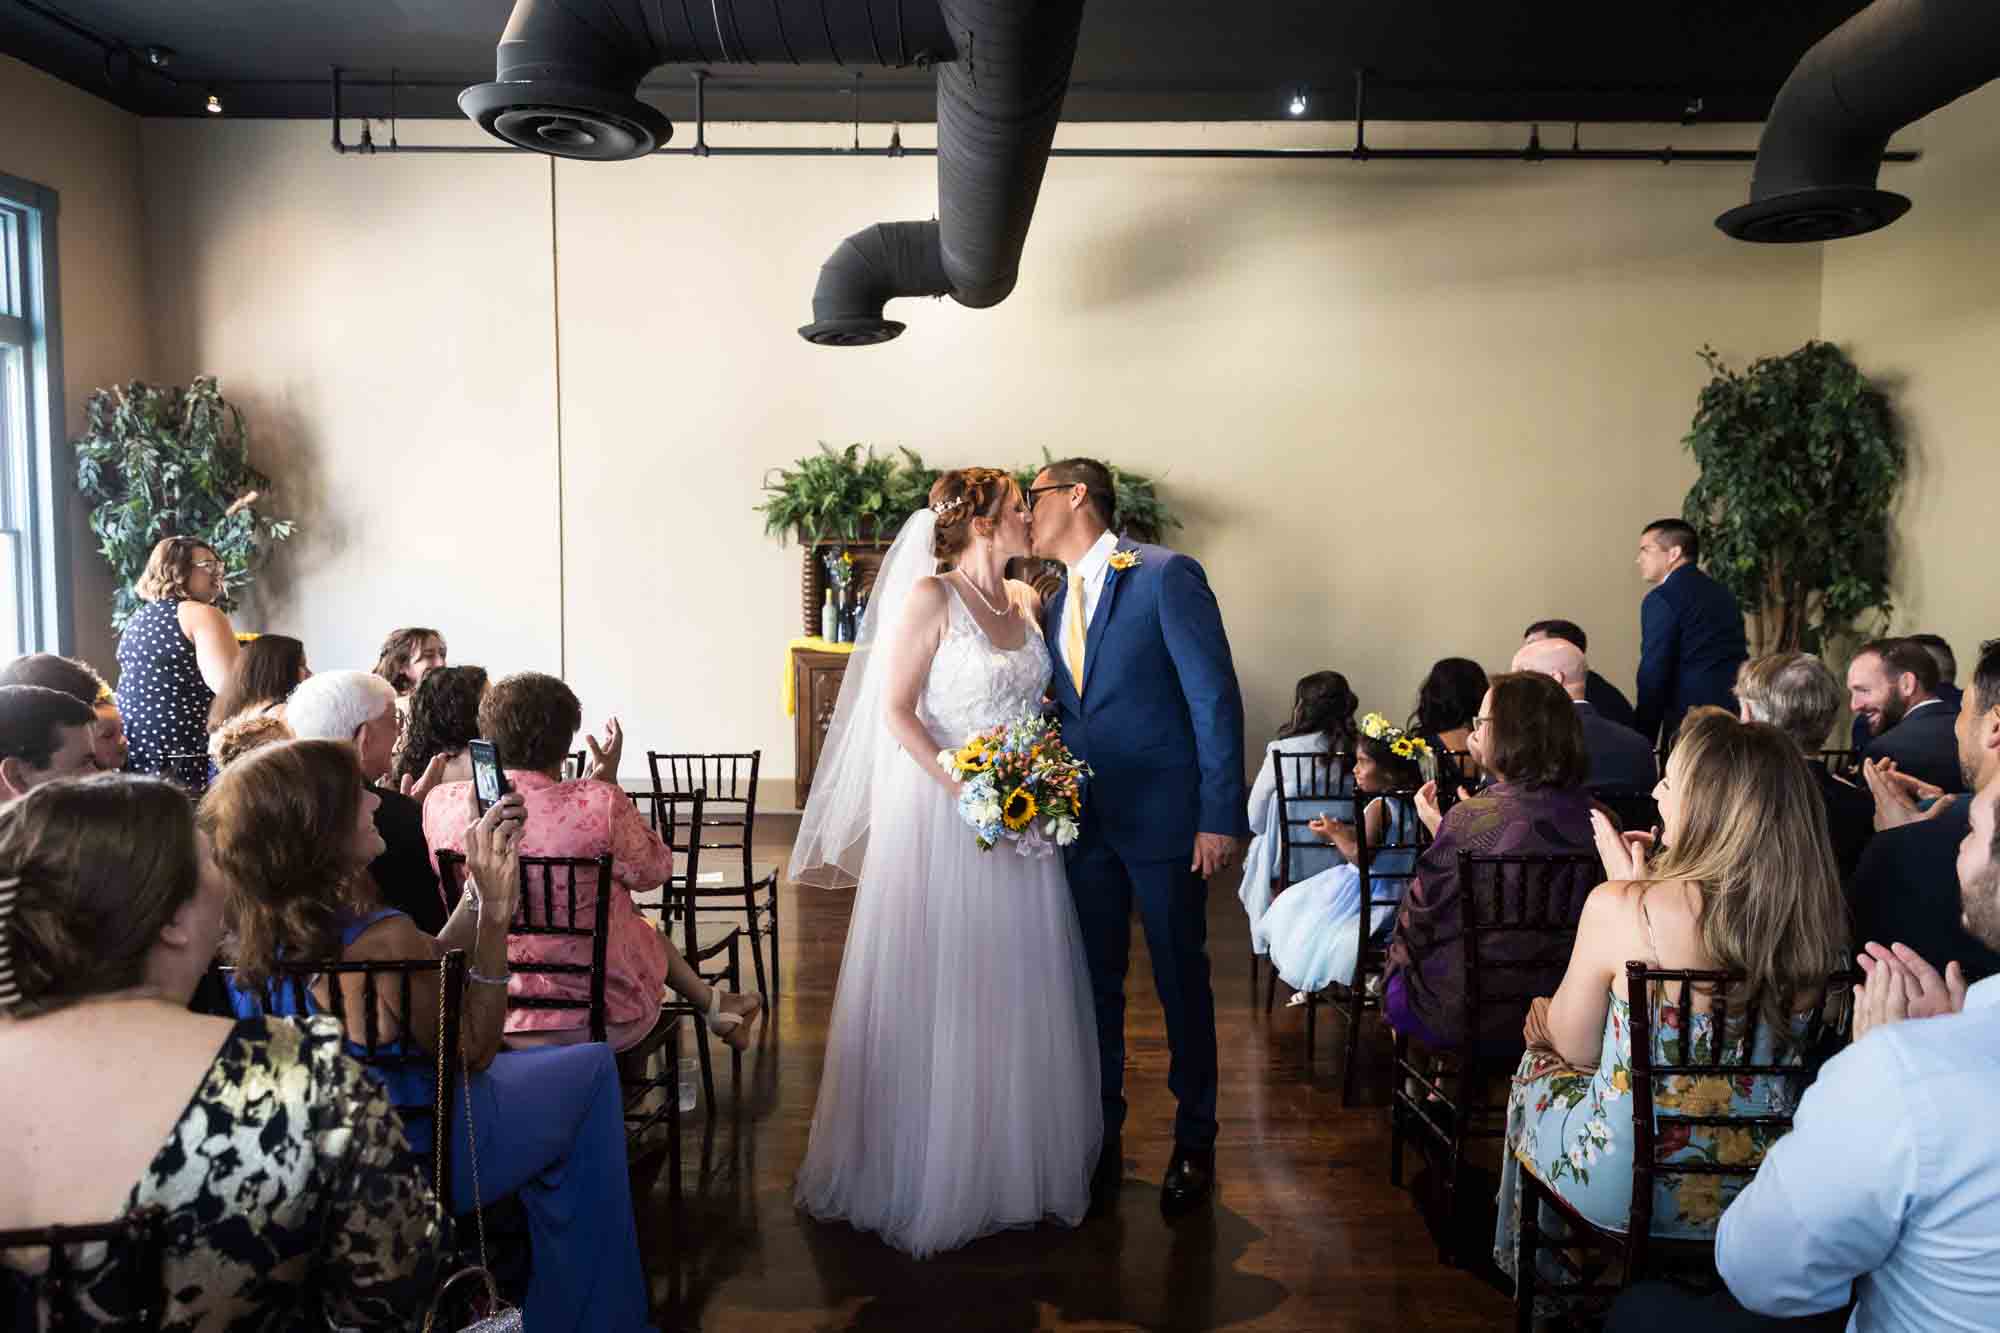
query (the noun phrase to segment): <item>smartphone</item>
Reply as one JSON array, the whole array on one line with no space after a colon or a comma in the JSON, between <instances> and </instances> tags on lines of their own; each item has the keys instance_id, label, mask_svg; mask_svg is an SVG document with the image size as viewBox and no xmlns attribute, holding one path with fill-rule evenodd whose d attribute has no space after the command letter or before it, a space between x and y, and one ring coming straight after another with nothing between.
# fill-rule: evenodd
<instances>
[{"instance_id":1,"label":"smartphone","mask_svg":"<svg viewBox=\"0 0 2000 1333\"><path fill-rule=\"evenodd\" d=\"M468 745L468 752L472 763L477 807L482 816L494 804L507 794L510 789L498 759L496 747L489 740L473 738Z\"/></svg>"}]
</instances>

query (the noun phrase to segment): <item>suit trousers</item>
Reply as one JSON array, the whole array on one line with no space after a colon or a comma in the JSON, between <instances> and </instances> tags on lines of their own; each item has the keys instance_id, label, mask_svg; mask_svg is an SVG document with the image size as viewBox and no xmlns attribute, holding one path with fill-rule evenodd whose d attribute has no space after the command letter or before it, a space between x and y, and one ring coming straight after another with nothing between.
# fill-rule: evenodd
<instances>
[{"instance_id":1,"label":"suit trousers","mask_svg":"<svg viewBox=\"0 0 2000 1333\"><path fill-rule=\"evenodd\" d=\"M1136 904L1146 938L1170 1047L1169 1087L1179 1103L1174 1132L1177 1144L1196 1149L1211 1149L1217 1136L1216 1111L1218 1076L1214 1002L1206 944L1207 882L1189 868L1190 857L1141 861L1124 858L1087 825L1067 857L1067 870L1091 975L1100 1051L1106 1141L1119 1137L1127 1108L1123 1097L1125 985L1129 964L1132 912Z\"/></svg>"}]
</instances>

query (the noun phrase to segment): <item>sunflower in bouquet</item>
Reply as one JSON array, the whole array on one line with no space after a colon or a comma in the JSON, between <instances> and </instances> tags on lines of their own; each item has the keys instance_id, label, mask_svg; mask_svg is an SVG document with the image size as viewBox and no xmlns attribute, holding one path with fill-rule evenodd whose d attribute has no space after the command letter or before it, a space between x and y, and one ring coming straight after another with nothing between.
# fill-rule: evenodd
<instances>
[{"instance_id":1,"label":"sunflower in bouquet","mask_svg":"<svg viewBox=\"0 0 2000 1333\"><path fill-rule=\"evenodd\" d=\"M1090 770L1063 745L1057 723L1033 713L1017 721L975 734L957 749L940 751L938 764L961 781L957 808L983 851L1007 841L1022 855L1045 856L1076 841L1083 807L1082 780Z\"/></svg>"}]
</instances>

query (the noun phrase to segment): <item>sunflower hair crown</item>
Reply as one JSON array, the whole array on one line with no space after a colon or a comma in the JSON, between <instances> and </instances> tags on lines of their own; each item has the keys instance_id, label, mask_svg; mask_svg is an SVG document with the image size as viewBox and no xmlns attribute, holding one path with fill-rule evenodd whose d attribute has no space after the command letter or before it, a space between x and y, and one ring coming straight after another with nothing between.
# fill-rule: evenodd
<instances>
[{"instance_id":1,"label":"sunflower hair crown","mask_svg":"<svg viewBox=\"0 0 2000 1333\"><path fill-rule=\"evenodd\" d=\"M1370 712L1363 717L1360 726L1361 733L1368 738L1386 744L1393 755L1403 759L1427 760L1433 757L1432 749L1424 738L1395 725L1378 712Z\"/></svg>"}]
</instances>

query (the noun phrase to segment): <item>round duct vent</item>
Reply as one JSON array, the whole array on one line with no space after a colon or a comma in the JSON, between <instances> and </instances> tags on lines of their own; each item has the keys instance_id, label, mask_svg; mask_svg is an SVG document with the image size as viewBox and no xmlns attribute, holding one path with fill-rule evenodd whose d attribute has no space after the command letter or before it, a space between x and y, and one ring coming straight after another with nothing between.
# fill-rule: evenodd
<instances>
[{"instance_id":1,"label":"round duct vent","mask_svg":"<svg viewBox=\"0 0 2000 1333\"><path fill-rule=\"evenodd\" d=\"M841 347L866 346L893 340L906 330L905 323L879 318L859 317L818 321L799 328L798 333L808 341L820 346Z\"/></svg>"},{"instance_id":2,"label":"round duct vent","mask_svg":"<svg viewBox=\"0 0 2000 1333\"><path fill-rule=\"evenodd\" d=\"M671 137L672 124L656 109L628 95L587 85L521 81L489 83L467 88L457 99L464 113L493 135L528 150L566 158L606 161L624 160L647 155Z\"/></svg>"},{"instance_id":3,"label":"round duct vent","mask_svg":"<svg viewBox=\"0 0 2000 1333\"><path fill-rule=\"evenodd\" d=\"M1897 220L1911 208L1911 201L1901 194L1870 188L1849 186L1809 188L1767 197L1730 210L1716 218L1716 226L1735 239L1763 243L1806 243L1841 239L1875 231Z\"/></svg>"}]
</instances>

